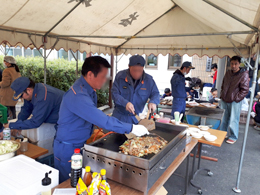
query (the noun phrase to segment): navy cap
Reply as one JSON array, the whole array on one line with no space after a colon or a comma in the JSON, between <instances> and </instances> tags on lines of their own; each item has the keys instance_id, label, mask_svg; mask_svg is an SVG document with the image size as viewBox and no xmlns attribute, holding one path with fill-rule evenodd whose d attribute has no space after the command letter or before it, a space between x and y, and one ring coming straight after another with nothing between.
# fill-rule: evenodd
<instances>
[{"instance_id":1,"label":"navy cap","mask_svg":"<svg viewBox=\"0 0 260 195\"><path fill-rule=\"evenodd\" d=\"M21 77L17 78L11 85L11 87L15 92L15 93L13 97L13 100L16 101L20 98L22 94L27 88L30 84L30 79L27 77Z\"/></svg>"},{"instance_id":2,"label":"navy cap","mask_svg":"<svg viewBox=\"0 0 260 195\"><path fill-rule=\"evenodd\" d=\"M195 69L195 67L193 67L191 62L185 61L182 65L182 67L190 68L191 69Z\"/></svg>"},{"instance_id":3,"label":"navy cap","mask_svg":"<svg viewBox=\"0 0 260 195\"><path fill-rule=\"evenodd\" d=\"M138 55L133 55L135 56L131 56L129 60L129 66L133 66L137 65L142 66L144 67L146 62L145 60L142 56Z\"/></svg>"}]
</instances>

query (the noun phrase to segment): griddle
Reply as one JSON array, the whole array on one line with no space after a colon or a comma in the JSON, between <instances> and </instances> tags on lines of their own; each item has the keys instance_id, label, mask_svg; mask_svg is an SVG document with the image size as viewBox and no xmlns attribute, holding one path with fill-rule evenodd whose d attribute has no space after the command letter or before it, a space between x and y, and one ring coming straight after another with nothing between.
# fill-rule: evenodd
<instances>
[{"instance_id":1,"label":"griddle","mask_svg":"<svg viewBox=\"0 0 260 195\"><path fill-rule=\"evenodd\" d=\"M156 154L151 154L141 157L137 157L120 153L119 152L119 146L123 144L127 139L125 135L117 134L118 133L111 134L88 145L84 144L83 157L83 166L90 166L92 171L96 171L98 172L103 168L107 170L107 178L147 193L148 191L165 170L184 149L186 145L186 135L185 131L186 127L155 122L156 129L151 132L158 135L168 141L167 145L163 147L161 151Z\"/></svg>"}]
</instances>

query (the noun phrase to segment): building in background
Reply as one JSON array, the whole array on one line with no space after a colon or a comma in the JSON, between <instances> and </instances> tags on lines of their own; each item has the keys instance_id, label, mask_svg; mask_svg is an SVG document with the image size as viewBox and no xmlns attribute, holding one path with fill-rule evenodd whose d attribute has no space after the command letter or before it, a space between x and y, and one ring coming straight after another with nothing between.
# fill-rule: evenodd
<instances>
[{"instance_id":1,"label":"building in background","mask_svg":"<svg viewBox=\"0 0 260 195\"><path fill-rule=\"evenodd\" d=\"M156 83L161 94L163 94L165 88L171 88L170 81L172 76L175 71L180 68L183 62L186 61L192 62L193 66L195 66L196 70L191 70L188 76L193 77L197 77L201 79L203 83L212 83L213 79L209 76L211 72L211 63L218 63L219 58L215 55L212 59L204 55L201 59L196 55L190 57L186 54L182 56L176 54L172 56L168 54L164 56L160 54L156 56L152 54L148 56L144 55L142 57L146 58L146 62L145 70L148 74L152 75ZM71 51L66 51L63 49L57 50L53 50L48 57L48 60L63 58L71 61L75 61L74 56L77 57L78 56L79 61L83 61L87 56L86 52L81 53L80 51L74 52L73 51L74 57ZM42 56L36 48L32 50L29 48L27 49L23 47L22 48L18 47L6 47L7 55L29 57ZM115 62L117 59L117 64L114 68L114 78L116 73L120 71L128 68L129 59L132 55L125 55L123 54L114 59ZM111 61L110 55L106 54L107 55L99 54L103 57L107 59L110 64ZM0 55L4 55L4 48L0 50ZM50 50L47 50L47 55L49 54ZM43 53L43 49L40 49L40 52ZM98 55L97 53L92 55Z\"/></svg>"}]
</instances>

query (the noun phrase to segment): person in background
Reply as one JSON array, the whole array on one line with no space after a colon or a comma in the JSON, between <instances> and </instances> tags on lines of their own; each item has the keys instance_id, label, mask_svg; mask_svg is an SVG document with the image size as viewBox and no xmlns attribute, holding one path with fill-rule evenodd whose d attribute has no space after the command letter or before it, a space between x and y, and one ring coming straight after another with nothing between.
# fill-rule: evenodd
<instances>
[{"instance_id":1,"label":"person in background","mask_svg":"<svg viewBox=\"0 0 260 195\"><path fill-rule=\"evenodd\" d=\"M160 96L159 91L154 80L151 75L145 73L144 68L145 64L145 60L142 56L138 55L130 56L129 63L129 69L123 70L117 73L111 90L112 96L115 106L114 110L112 115L121 121L133 124L139 123L135 116L142 112L148 100L149 100L148 107L150 113L156 111L156 105L160 103Z\"/></svg>"},{"instance_id":2,"label":"person in background","mask_svg":"<svg viewBox=\"0 0 260 195\"><path fill-rule=\"evenodd\" d=\"M213 70L212 75L211 73L211 77L213 78L213 84L212 88L216 88L217 73L217 71L218 67L216 63L214 63L213 65L212 63L211 70Z\"/></svg>"},{"instance_id":3,"label":"person in background","mask_svg":"<svg viewBox=\"0 0 260 195\"><path fill-rule=\"evenodd\" d=\"M58 89L48 85L41 83L35 83L30 79L26 77L19 77L12 83L11 87L15 92L13 98L16 102L20 98L24 98L24 104L18 116L18 120L16 122L12 122L4 125L5 128L9 128L14 131L11 133L14 135L20 134L22 129L23 130L37 128L43 123L57 124L59 110L63 95L64 95L64 91Z\"/></svg>"},{"instance_id":4,"label":"person in background","mask_svg":"<svg viewBox=\"0 0 260 195\"><path fill-rule=\"evenodd\" d=\"M165 88L164 93L161 98L161 99L165 99L163 98L168 97L172 95L171 92L172 91L168 88Z\"/></svg>"},{"instance_id":5,"label":"person in background","mask_svg":"<svg viewBox=\"0 0 260 195\"><path fill-rule=\"evenodd\" d=\"M68 179L71 168L70 160L75 148L82 148L92 134L94 125L104 129L122 134L128 134L131 132L138 136L149 134L148 130L143 125L135 125L122 122L116 118L108 116L103 112L97 108L97 97L96 90L99 90L106 83L108 71L111 67L107 60L99 56L93 56L85 59L82 69L82 75L71 87L64 95L60 108L57 133L55 138L53 147L54 153L54 167L59 170L59 181L60 183Z\"/></svg>"},{"instance_id":6,"label":"person in background","mask_svg":"<svg viewBox=\"0 0 260 195\"><path fill-rule=\"evenodd\" d=\"M192 79L189 77L185 78L185 74L186 75L191 71L189 70L194 69L196 68L192 66L191 62L186 61L186 62L183 63L180 69L179 69L174 72L170 82L171 82L172 94L173 98L172 105L172 111L171 115L172 115L174 119L174 112L178 111L181 115L182 112L184 116L185 113L186 103L187 94L185 84L185 80L191 81L190 80ZM182 117L182 121L183 119L185 117Z\"/></svg>"},{"instance_id":7,"label":"person in background","mask_svg":"<svg viewBox=\"0 0 260 195\"><path fill-rule=\"evenodd\" d=\"M256 124L254 127L254 129L258 130L259 132L260 130L260 97L257 102L255 102L253 106L253 110L255 113L254 120Z\"/></svg>"},{"instance_id":8,"label":"person in background","mask_svg":"<svg viewBox=\"0 0 260 195\"><path fill-rule=\"evenodd\" d=\"M209 103L213 104L214 103L219 102L214 99L217 98L218 93L216 88L212 88L210 92L211 93L211 97L209 99Z\"/></svg>"},{"instance_id":9,"label":"person in background","mask_svg":"<svg viewBox=\"0 0 260 195\"><path fill-rule=\"evenodd\" d=\"M221 124L220 129L228 132L228 129L230 129L230 134L226 142L230 144L234 144L237 141L239 133L239 124L242 101L246 96L249 90L249 75L247 70L243 68L240 68L241 58L238 56L233 56L230 60L230 64L231 70L227 71L223 79L221 90L221 94L220 98L221 100L220 105L221 109L225 109L223 119Z\"/></svg>"},{"instance_id":10,"label":"person in background","mask_svg":"<svg viewBox=\"0 0 260 195\"><path fill-rule=\"evenodd\" d=\"M253 75L254 69L253 71L250 67L249 69L249 80L250 78L249 84L249 88L253 87L252 86L253 79ZM256 85L254 94L254 98L256 96L258 91L259 91L259 87L258 82L259 74L257 74ZM250 61L250 65L254 68L255 66L255 61L257 56L258 55L254 54ZM246 97L246 98L250 98L251 91L249 91ZM260 65L258 62L258 70L260 70Z\"/></svg>"},{"instance_id":11,"label":"person in background","mask_svg":"<svg viewBox=\"0 0 260 195\"><path fill-rule=\"evenodd\" d=\"M17 65L16 64L16 60L11 56L5 56L4 59L4 64L5 68L2 75L2 80L0 83L0 104L1 104L7 107L10 112L9 113L9 119L15 119L16 117L16 113L15 106L17 102L12 99L14 94L14 92L12 88L11 89L11 85L14 81L16 79L20 77L21 77L20 71Z\"/></svg>"}]
</instances>

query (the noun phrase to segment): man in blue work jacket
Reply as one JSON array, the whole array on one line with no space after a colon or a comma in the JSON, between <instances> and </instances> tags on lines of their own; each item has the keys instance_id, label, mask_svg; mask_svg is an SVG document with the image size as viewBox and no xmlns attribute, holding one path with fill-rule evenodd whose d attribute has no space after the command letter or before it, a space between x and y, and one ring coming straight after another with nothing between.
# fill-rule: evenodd
<instances>
[{"instance_id":1,"label":"man in blue work jacket","mask_svg":"<svg viewBox=\"0 0 260 195\"><path fill-rule=\"evenodd\" d=\"M187 62L187 61L183 63L180 69L179 71L179 69L174 72L173 75L171 79L171 84L173 100L172 105L172 111L171 115L172 115L174 119L174 112L178 111L180 114L183 113L183 115L185 114L186 102L187 95L185 87L185 80L191 80L191 78L187 77L185 79L185 75L186 75L191 71L189 70L194 69L196 68L192 66L191 62ZM183 121L183 116L182 118Z\"/></svg>"},{"instance_id":2,"label":"man in blue work jacket","mask_svg":"<svg viewBox=\"0 0 260 195\"><path fill-rule=\"evenodd\" d=\"M137 136L141 136L145 134L149 134L148 130L143 125L135 125L124 123L113 117L109 117L97 108L97 95L95 91L101 88L105 83L107 79L108 69L111 67L107 60L99 56L91 56L93 57L86 58L82 67L82 75L65 94L61 104L58 123L58 128L54 142L54 155L55 157L54 162L55 168L59 170L59 181L62 182L68 179L71 169L71 165L70 161L75 149L83 147L85 142L89 139L93 131L93 125L96 125L101 128L123 134L128 134L131 132Z\"/></svg>"},{"instance_id":3,"label":"man in blue work jacket","mask_svg":"<svg viewBox=\"0 0 260 195\"><path fill-rule=\"evenodd\" d=\"M129 58L129 69L124 70L119 72L116 76L113 84L111 92L112 92L112 96L115 106L113 113L113 116L124 122L135 124L139 121L136 119L135 114L139 115L138 114L142 112L146 103L149 98L148 108L150 111L150 113L156 110L156 106L160 101L160 95L157 87L152 77L144 72L145 60L141 55L135 55Z\"/></svg>"},{"instance_id":4,"label":"man in blue work jacket","mask_svg":"<svg viewBox=\"0 0 260 195\"><path fill-rule=\"evenodd\" d=\"M26 77L18 77L11 85L11 87L15 92L13 100L17 100L20 98L24 98L24 104L18 116L18 120L16 122L12 122L3 126L8 127L12 130L18 131L16 130L24 130L28 129L37 128L43 123L57 124L59 110L63 95L64 95L64 91L58 89L48 85L41 83L35 83L30 79ZM31 119L29 117L32 115ZM15 134L17 133L12 133Z\"/></svg>"}]
</instances>

